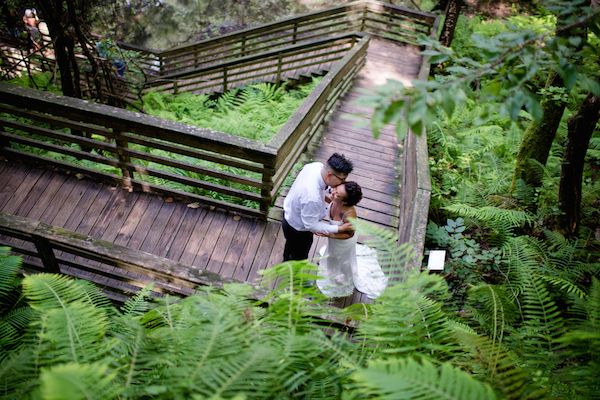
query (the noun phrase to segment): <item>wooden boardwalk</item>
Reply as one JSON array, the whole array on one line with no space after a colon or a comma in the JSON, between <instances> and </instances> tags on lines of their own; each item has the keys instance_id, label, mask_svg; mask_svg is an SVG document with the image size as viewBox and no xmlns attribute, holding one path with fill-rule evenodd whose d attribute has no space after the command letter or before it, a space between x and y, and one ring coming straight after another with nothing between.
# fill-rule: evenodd
<instances>
[{"instance_id":1,"label":"wooden boardwalk","mask_svg":"<svg viewBox=\"0 0 600 400\"><path fill-rule=\"evenodd\" d=\"M135 192L131 193L120 188L19 163L0 162L0 213L27 217L131 248L140 250L187 264L198 270L206 269L225 277L254 283L259 277L258 271L281 261L284 239L280 222L276 220L266 222L210 208L194 208L151 194ZM418 49L411 46L401 46L379 39L372 39L365 66L330 120L320 141L311 147L305 159L325 161L333 151L343 153L355 163L355 171L349 176L363 187L364 199L359 205L359 218L390 228L398 228L398 177L403 172L396 169L401 150L392 127L387 127L376 141L369 128L357 127L347 116L361 117L367 127L371 110L353 103L360 94L371 91L388 78L409 82L417 76L421 61ZM356 291L351 297L341 300L341 305L366 300ZM320 237L313 245L311 257L315 256L317 248L325 242ZM284 198L278 198L275 206L281 207Z\"/></svg>"}]
</instances>

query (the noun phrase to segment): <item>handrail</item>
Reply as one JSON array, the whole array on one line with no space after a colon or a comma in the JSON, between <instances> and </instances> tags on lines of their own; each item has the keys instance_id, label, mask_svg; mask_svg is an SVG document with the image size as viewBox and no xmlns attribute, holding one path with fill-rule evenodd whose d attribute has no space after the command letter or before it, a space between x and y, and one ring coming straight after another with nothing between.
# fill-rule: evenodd
<instances>
[{"instance_id":1,"label":"handrail","mask_svg":"<svg viewBox=\"0 0 600 400\"><path fill-rule=\"evenodd\" d=\"M359 31L394 40L415 43L418 34L430 34L436 17L430 14L372 0L361 0L347 4L278 21L273 23L265 24L213 38L155 53L161 59L161 73L168 74L173 70L193 69L207 63L221 63L269 49L284 47L317 37L351 31ZM385 14L385 18L381 19L381 14ZM395 32L394 29L398 30L406 32Z\"/></svg>"},{"instance_id":2,"label":"handrail","mask_svg":"<svg viewBox=\"0 0 600 400\"><path fill-rule=\"evenodd\" d=\"M331 64L341 59L344 55L362 35L353 32L312 41L275 50L262 52L223 63L161 76L146 85L146 91L150 90L169 91L176 93L187 91L198 93L225 91L238 86L245 85L255 80L264 81L266 76L270 77L272 82L279 82L286 78L328 69Z\"/></svg>"},{"instance_id":3,"label":"handrail","mask_svg":"<svg viewBox=\"0 0 600 400\"><path fill-rule=\"evenodd\" d=\"M356 32L355 36L362 37L344 57L323 79L311 93L300 107L269 143L272 147L277 149L277 159L275 165L276 173L273 177L273 186L271 194L274 198L292 167L334 106L337 100L348 88L350 84L364 63L369 42L369 37Z\"/></svg>"},{"instance_id":4,"label":"handrail","mask_svg":"<svg viewBox=\"0 0 600 400\"><path fill-rule=\"evenodd\" d=\"M193 295L197 286L212 286L221 289L224 284L238 282L232 279L225 278L215 273L138 250L135 250L106 241L97 239L58 227L16 215L8 215L0 213L0 235L0 245L4 245L25 256L24 265L28 268L38 271L72 275L76 272L84 274L86 278L109 289L107 293L111 298L121 301L152 282L155 294L170 293L181 295Z\"/></svg>"},{"instance_id":5,"label":"handrail","mask_svg":"<svg viewBox=\"0 0 600 400\"><path fill-rule=\"evenodd\" d=\"M207 204L256 216L265 216L267 199L263 199L260 193L263 183L260 176L272 172L276 152L268 146L258 142L208 129L199 128L109 106L0 83L0 111L20 117L16 120L0 118L0 151L6 156L57 166L62 169L73 170L98 179L107 180L129 187L187 198ZM201 189L219 193L223 195L263 204L262 211L240 204L196 194ZM67 156L66 162L28 153L10 143L52 151ZM149 177L183 185L199 190L185 191L154 183ZM227 166L246 170L257 178L241 178L235 173L224 171ZM106 167L101 170L84 167L68 160L86 160ZM167 155L173 153L180 154L190 161L175 160ZM163 156L154 154L149 149L158 149L167 153ZM169 167L173 173L152 166L159 164ZM213 183L210 177L220 178L224 184ZM44 142L40 137L47 138Z\"/></svg>"},{"instance_id":6,"label":"handrail","mask_svg":"<svg viewBox=\"0 0 600 400\"><path fill-rule=\"evenodd\" d=\"M287 47L266 52L272 56L295 51L299 53L312 43L324 44L341 37L359 39L350 50L345 49L334 58L344 57L331 66L331 70L294 115L268 145L210 130L193 127L106 106L0 84L0 111L26 118L25 123L0 119L0 150L4 155L54 165L60 168L74 170L99 179L106 179L131 187L188 198L207 204L265 218L285 178L333 106L334 102L349 86L352 78L363 64L368 44L368 35L347 32L318 39L306 34L315 27L309 24L317 18L328 29L339 24L331 17L343 11L355 18L344 20L347 26L358 26L367 33L398 40L413 37L419 32L434 32L437 21L433 16L370 0L362 0L342 6L227 35L225 38L250 38L251 31L257 36L292 26L293 30L287 33L295 42ZM12 143L62 153L68 161L58 161L20 151ZM239 200L259 204L259 209L226 200L216 200L195 192L206 190ZM265 57L265 49L260 57L247 47L243 57L225 62L225 66L234 66L249 60L253 62ZM85 160L104 166L109 172L78 166L68 160ZM250 178L240 177L235 173L223 171L221 167L240 168L250 173ZM184 185L186 189L180 190L153 182L149 178ZM199 71L193 71L169 76L187 79ZM223 43L224 38L199 42L207 47L209 43ZM173 160L171 153L188 157L186 161ZM223 90L227 88L227 72L221 78ZM167 152L163 155L151 154L146 148ZM206 66L202 71L214 71L220 67ZM406 25L407 18L413 16L418 19ZM225 183L213 183L212 177L222 179ZM41 141L39 137L51 138L53 142ZM18 132L26 132L36 137L26 137ZM278 74L283 64L277 59ZM171 169L156 169L155 164ZM197 43L176 50L195 47ZM209 165L198 165L198 160Z\"/></svg>"}]
</instances>

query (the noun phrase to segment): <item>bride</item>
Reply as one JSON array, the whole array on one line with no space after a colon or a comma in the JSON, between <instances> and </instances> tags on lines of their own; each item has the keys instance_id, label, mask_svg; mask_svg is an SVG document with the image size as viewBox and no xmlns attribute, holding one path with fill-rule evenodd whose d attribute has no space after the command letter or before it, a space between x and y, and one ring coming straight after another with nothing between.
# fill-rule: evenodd
<instances>
[{"instance_id":1,"label":"bride","mask_svg":"<svg viewBox=\"0 0 600 400\"><path fill-rule=\"evenodd\" d=\"M377 261L376 252L368 247L357 243L357 236L353 233L338 233L326 235L329 243L318 251L322 257L319 263L317 286L327 297L343 297L351 295L355 287L359 291L366 294L371 299L378 297L383 291L387 284L387 279ZM362 189L356 182L349 181L342 184L333 189L328 209L329 223L339 225L357 216L355 205L362 199Z\"/></svg>"}]
</instances>

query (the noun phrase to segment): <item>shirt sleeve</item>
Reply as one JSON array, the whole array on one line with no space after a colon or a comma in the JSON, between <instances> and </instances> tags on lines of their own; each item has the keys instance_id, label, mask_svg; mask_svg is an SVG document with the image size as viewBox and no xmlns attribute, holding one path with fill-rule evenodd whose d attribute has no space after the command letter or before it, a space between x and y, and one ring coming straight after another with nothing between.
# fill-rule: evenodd
<instances>
[{"instance_id":1,"label":"shirt sleeve","mask_svg":"<svg viewBox=\"0 0 600 400\"><path fill-rule=\"evenodd\" d=\"M319 233L338 233L338 225L331 225L321 219L323 211L323 204L320 202L315 202L313 201L305 203L301 210L301 217L303 224L309 231Z\"/></svg>"}]
</instances>

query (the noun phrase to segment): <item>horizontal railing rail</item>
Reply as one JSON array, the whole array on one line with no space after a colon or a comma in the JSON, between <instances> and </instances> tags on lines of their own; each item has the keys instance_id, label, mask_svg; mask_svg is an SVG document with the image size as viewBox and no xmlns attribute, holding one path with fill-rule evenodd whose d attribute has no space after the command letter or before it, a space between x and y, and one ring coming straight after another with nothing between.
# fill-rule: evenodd
<instances>
[{"instance_id":1,"label":"horizontal railing rail","mask_svg":"<svg viewBox=\"0 0 600 400\"><path fill-rule=\"evenodd\" d=\"M0 151L6 157L33 161L147 191L183 197L206 204L259 216L264 216L270 200L262 197L264 183L262 176L272 174L276 152L264 144L219 132L190 126L83 100L59 96L0 83Z\"/></svg>"},{"instance_id":2,"label":"horizontal railing rail","mask_svg":"<svg viewBox=\"0 0 600 400\"><path fill-rule=\"evenodd\" d=\"M361 36L355 33L347 33L324 39L310 41L299 45L295 45L273 51L267 51L220 64L163 76L145 85L148 90L177 93L182 92L207 93L222 92L251 83L268 81L277 83L291 77L329 70L332 64L341 59Z\"/></svg>"},{"instance_id":3,"label":"horizontal railing rail","mask_svg":"<svg viewBox=\"0 0 600 400\"><path fill-rule=\"evenodd\" d=\"M350 31L360 31L389 39L413 44L417 44L417 37L422 34L429 36L436 16L377 1L363 0L321 11L306 14L272 23L251 28L168 50L154 53L161 60L160 69L163 74L170 74L215 65L262 52L305 42L328 36L337 35Z\"/></svg>"},{"instance_id":4,"label":"horizontal railing rail","mask_svg":"<svg viewBox=\"0 0 600 400\"><path fill-rule=\"evenodd\" d=\"M236 281L224 278L217 274L144 252L121 246L27 218L19 216L0 214L0 245L11 247L14 252L24 256L23 263L25 269L39 272L60 273L89 280L99 285L111 299L123 302L142 288L151 284L156 295L166 294L187 295L193 294L197 286L212 286L221 289L224 284Z\"/></svg>"},{"instance_id":5,"label":"horizontal railing rail","mask_svg":"<svg viewBox=\"0 0 600 400\"><path fill-rule=\"evenodd\" d=\"M357 27L368 33L403 41L414 39L419 34L435 31L435 17L375 1L366 0L290 19L165 52L154 53L159 60L191 51L208 51L202 57L212 57L229 42L237 39L240 48L218 66L205 66L193 71L161 69L171 73L162 77L161 90L177 91L192 90L223 91L246 79L278 80L287 70L318 68L323 58L329 57L329 72L286 124L268 144L261 143L206 129L193 127L111 107L0 84L0 150L4 156L43 163L134 188L191 199L198 202L265 218L286 177L333 108L336 101L350 85L353 78L364 63L369 39L361 33L339 33L342 26ZM315 38L317 24L330 32L327 37ZM262 38L269 38L269 51L252 43L267 43ZM272 42L270 38L279 36L281 40ZM276 42L288 47L277 48ZM203 60L197 52L197 61Z\"/></svg>"},{"instance_id":6,"label":"horizontal railing rail","mask_svg":"<svg viewBox=\"0 0 600 400\"><path fill-rule=\"evenodd\" d=\"M273 186L270 193L271 197L276 198L277 193L281 188L286 177L304 150L335 106L336 101L343 95L350 86L354 78L366 61L366 55L370 37L364 36L322 80L304 102L273 139L269 143L272 147L277 149L277 159L275 163L275 173L273 177Z\"/></svg>"}]
</instances>

